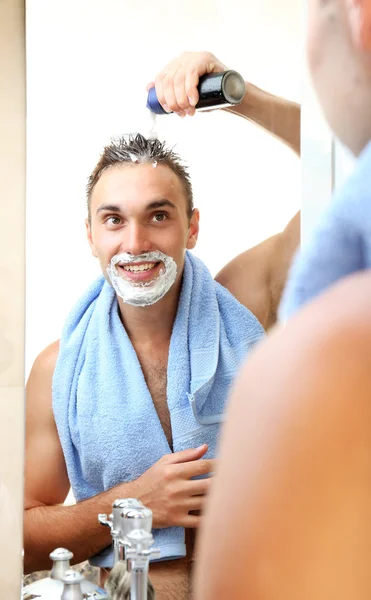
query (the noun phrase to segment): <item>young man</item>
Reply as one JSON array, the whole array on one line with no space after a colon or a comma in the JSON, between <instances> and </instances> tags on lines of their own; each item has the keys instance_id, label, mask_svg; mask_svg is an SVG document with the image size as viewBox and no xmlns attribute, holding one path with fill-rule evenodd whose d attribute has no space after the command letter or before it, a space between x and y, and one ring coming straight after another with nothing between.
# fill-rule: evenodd
<instances>
[{"instance_id":1,"label":"young man","mask_svg":"<svg viewBox=\"0 0 371 600\"><path fill-rule=\"evenodd\" d=\"M324 600L329 598L366 600L371 597L370 563L371 559L371 306L371 243L371 0L309 0L308 55L314 83L329 123L334 132L358 158L354 173L334 201L307 247L303 249L294 266L282 312L286 318L306 304L287 324L269 337L249 360L235 385L221 448L221 457L202 532L196 587L198 599L271 600Z\"/></svg>"},{"instance_id":2,"label":"young man","mask_svg":"<svg viewBox=\"0 0 371 600\"><path fill-rule=\"evenodd\" d=\"M92 557L93 564L111 568L110 534L96 522L98 513L109 512L115 498L136 497L152 510L156 545L161 549L162 561L151 565L150 574L159 599L188 598L194 531L198 526L206 495L216 466L214 455L229 385L240 363L274 319L290 260L299 240L299 220L296 216L286 230L233 260L216 278L226 287L216 284L203 264L188 252L197 244L199 212L194 208L189 175L175 154L159 142L138 136L113 143L106 148L89 180L87 234L93 254L99 259L104 276L92 285L69 315L61 340L47 347L35 361L28 383L24 538L25 542L25 571L46 568L49 552L58 545L71 549L77 562ZM179 113L179 105L192 115L197 97L198 76L224 67L210 53L187 54L174 61L156 84L160 102ZM239 107L240 114L259 122L298 151L300 108L246 84L250 102ZM61 507L71 485L78 504ZM287 131L279 125L282 119L287 123ZM191 99L185 106L184 95Z\"/></svg>"}]
</instances>

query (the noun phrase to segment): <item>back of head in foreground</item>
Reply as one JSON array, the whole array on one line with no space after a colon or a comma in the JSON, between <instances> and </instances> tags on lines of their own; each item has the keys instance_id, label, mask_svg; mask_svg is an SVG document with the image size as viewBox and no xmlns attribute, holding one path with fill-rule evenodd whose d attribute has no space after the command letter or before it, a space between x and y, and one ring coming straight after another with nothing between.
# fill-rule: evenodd
<instances>
[{"instance_id":1,"label":"back of head in foreground","mask_svg":"<svg viewBox=\"0 0 371 600\"><path fill-rule=\"evenodd\" d=\"M301 306L320 294L338 280L351 274L371 267L371 96L371 4L369 0L310 0L309 5L308 55L314 85L325 114L334 134L350 151L356 158L354 171L344 185L338 189L320 221L294 262L280 309L280 317L286 320Z\"/></svg>"},{"instance_id":2,"label":"back of head in foreground","mask_svg":"<svg viewBox=\"0 0 371 600\"><path fill-rule=\"evenodd\" d=\"M234 387L221 446L221 460L208 506L200 543L196 579L196 599L226 598L258 600L324 600L329 598L366 600L371 597L369 566L371 559L371 439L369 432L371 417L371 273L367 271L343 278L339 269L337 283L313 300L288 322L285 329L277 330L260 345L243 369ZM357 155L367 152L371 138L371 0L309 0L308 56L314 83L327 118L335 134ZM324 278L320 289L292 304L291 312L335 282ZM370 236L371 222L363 231ZM338 220L333 216L335 233Z\"/></svg>"}]
</instances>

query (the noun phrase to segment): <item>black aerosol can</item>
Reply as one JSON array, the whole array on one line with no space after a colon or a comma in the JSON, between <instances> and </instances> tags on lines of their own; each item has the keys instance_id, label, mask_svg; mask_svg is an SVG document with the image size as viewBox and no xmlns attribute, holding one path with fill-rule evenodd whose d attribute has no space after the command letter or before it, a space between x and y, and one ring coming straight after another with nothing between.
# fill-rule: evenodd
<instances>
[{"instance_id":1,"label":"black aerosol can","mask_svg":"<svg viewBox=\"0 0 371 600\"><path fill-rule=\"evenodd\" d=\"M241 75L235 71L229 70L223 72L207 74L201 77L197 88L199 93L199 100L195 108L197 110L207 110L240 104L245 95L245 82ZM155 87L149 89L147 104L147 108L157 115L169 114L162 107L157 98Z\"/></svg>"}]
</instances>

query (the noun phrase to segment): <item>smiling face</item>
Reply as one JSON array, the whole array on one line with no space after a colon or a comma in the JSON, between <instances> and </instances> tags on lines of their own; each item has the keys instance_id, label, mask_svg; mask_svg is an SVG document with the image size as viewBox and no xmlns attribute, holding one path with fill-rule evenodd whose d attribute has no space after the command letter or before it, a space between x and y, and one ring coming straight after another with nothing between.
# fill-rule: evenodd
<instances>
[{"instance_id":1,"label":"smiling face","mask_svg":"<svg viewBox=\"0 0 371 600\"><path fill-rule=\"evenodd\" d=\"M118 283L126 290L137 287L136 292L147 291L155 287L164 275L174 274L174 266L176 266L176 276L171 282L180 284L184 263L185 248L194 249L198 234L198 211L194 210L190 220L187 214L187 204L182 183L175 173L166 166L159 164L154 168L153 164L131 164L127 163L108 168L104 171L93 189L90 206L90 222L87 220L87 233L92 252L99 260L103 273L108 280L113 278L107 276L107 268L119 278Z\"/></svg>"}]
</instances>

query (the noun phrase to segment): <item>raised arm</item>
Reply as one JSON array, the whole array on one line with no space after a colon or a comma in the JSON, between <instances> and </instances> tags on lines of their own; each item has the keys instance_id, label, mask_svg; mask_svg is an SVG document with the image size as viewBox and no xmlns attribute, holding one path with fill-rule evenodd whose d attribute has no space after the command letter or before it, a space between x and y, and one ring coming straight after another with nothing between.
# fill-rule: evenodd
<instances>
[{"instance_id":1,"label":"raised arm","mask_svg":"<svg viewBox=\"0 0 371 600\"><path fill-rule=\"evenodd\" d=\"M278 309L289 271L293 256L300 243L300 213L297 213L282 232L271 237L252 248L238 255L217 274L216 280L229 290L234 296L256 316L266 330L270 329L276 322Z\"/></svg>"},{"instance_id":2,"label":"raised arm","mask_svg":"<svg viewBox=\"0 0 371 600\"><path fill-rule=\"evenodd\" d=\"M241 104L224 109L232 113L246 118L250 121L258 125L276 137L291 148L296 154L300 156L300 123L301 109L300 105L269 93L246 81L246 94L244 99Z\"/></svg>"},{"instance_id":3,"label":"raised arm","mask_svg":"<svg viewBox=\"0 0 371 600\"><path fill-rule=\"evenodd\" d=\"M267 330L276 322L278 308L292 258L300 242L300 215L296 214L283 232L242 253L223 268L216 278L224 286L243 304L252 311ZM168 64L147 87L156 86L157 97L166 110L173 111L182 116L194 114L198 96L197 85L200 77L207 73L224 71L228 68L210 52L185 52ZM224 109L257 124L289 146L299 155L300 151L300 105L272 95L246 81L246 94L242 104Z\"/></svg>"},{"instance_id":4,"label":"raised arm","mask_svg":"<svg viewBox=\"0 0 371 600\"><path fill-rule=\"evenodd\" d=\"M363 274L344 281L316 300L288 322L285 328L269 336L248 360L234 388L221 444L219 464L200 535L201 541L196 561L197 574L195 600L247 600L325 600L329 598L366 600L371 597L369 566L371 558L371 440L370 433L371 411L371 312L369 300L371 289L371 276Z\"/></svg>"},{"instance_id":5,"label":"raised arm","mask_svg":"<svg viewBox=\"0 0 371 600\"><path fill-rule=\"evenodd\" d=\"M147 89L155 85L158 100L166 110L175 112L181 116L193 115L195 111L194 107L198 101L197 85L200 77L205 74L224 71L229 68L218 59L211 52L185 52L173 60L159 73L154 81L148 84ZM246 93L244 100L238 105L224 109L247 119L260 126L293 149L300 156L300 105L264 91L247 81L245 81Z\"/></svg>"}]
</instances>

